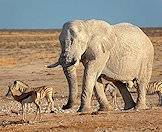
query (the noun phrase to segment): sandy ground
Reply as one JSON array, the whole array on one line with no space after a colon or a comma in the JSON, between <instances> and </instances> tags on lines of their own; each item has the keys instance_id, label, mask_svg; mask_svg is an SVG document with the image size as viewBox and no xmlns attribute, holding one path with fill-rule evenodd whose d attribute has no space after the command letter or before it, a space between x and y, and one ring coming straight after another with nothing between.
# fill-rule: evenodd
<instances>
[{"instance_id":1,"label":"sandy ground","mask_svg":"<svg viewBox=\"0 0 162 132\"><path fill-rule=\"evenodd\" d=\"M47 69L43 66L55 62L56 62L59 56L60 52L60 48L58 39L59 31L53 30L1 30L0 33L0 131L67 131L71 132L76 131L94 131L98 132L111 131L162 131L162 108L157 107L158 100L157 95L147 95L147 104L150 108L148 110L136 111L132 110L126 111L111 111L107 113L90 114L84 115L75 112L79 105L79 99L81 88L82 73L83 69L82 64L77 70L79 83L79 87L78 104L74 109L64 111L61 109L62 105L66 103L67 99L68 91L67 83L61 67L59 67L52 69ZM4 98L8 88L8 85L15 80L21 80L23 81L32 87L35 87L45 85L52 85L54 88L54 96L53 94L54 101L55 113L44 113L47 103L45 100L42 100L41 106L42 112L42 120L35 123L21 123L21 116L17 113L21 108L20 104L11 98ZM148 29L143 29L149 36L154 45L155 51L155 57L152 77L151 81L157 80L161 80L162 74L162 28L152 28ZM35 107L32 105L33 110L27 115L27 120L33 120ZM93 97L92 105L95 111L99 107L95 97ZM119 96L118 101L119 106L122 107L123 105L123 100ZM107 92L107 97L111 102L111 98ZM136 93L134 93L133 97L136 101Z\"/></svg>"}]
</instances>

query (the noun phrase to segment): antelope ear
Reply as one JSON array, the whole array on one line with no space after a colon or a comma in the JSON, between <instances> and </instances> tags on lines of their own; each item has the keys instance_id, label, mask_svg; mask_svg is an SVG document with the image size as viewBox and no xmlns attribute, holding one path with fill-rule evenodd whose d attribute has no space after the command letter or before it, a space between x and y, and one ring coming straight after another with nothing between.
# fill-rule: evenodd
<instances>
[{"instance_id":1,"label":"antelope ear","mask_svg":"<svg viewBox=\"0 0 162 132\"><path fill-rule=\"evenodd\" d=\"M15 86L17 83L17 81L14 81Z\"/></svg>"}]
</instances>

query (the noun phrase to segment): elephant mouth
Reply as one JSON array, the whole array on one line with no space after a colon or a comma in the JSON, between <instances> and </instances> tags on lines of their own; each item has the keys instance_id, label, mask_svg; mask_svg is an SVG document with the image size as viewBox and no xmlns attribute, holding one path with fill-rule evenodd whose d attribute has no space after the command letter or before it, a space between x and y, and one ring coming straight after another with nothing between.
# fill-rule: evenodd
<instances>
[{"instance_id":1,"label":"elephant mouth","mask_svg":"<svg viewBox=\"0 0 162 132\"><path fill-rule=\"evenodd\" d=\"M59 60L59 64L64 68L68 68L73 67L77 65L78 65L79 62L80 61L74 58L70 61L65 61L65 59L60 61Z\"/></svg>"}]
</instances>

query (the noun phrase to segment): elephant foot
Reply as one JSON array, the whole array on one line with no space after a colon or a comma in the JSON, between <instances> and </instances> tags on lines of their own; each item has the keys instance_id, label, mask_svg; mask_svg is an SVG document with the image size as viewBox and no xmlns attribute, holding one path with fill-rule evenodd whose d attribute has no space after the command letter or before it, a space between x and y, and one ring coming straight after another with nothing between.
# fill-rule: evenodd
<instances>
[{"instance_id":1,"label":"elephant foot","mask_svg":"<svg viewBox=\"0 0 162 132\"><path fill-rule=\"evenodd\" d=\"M54 113L56 112L52 110L51 112L50 110L50 113Z\"/></svg>"},{"instance_id":2,"label":"elephant foot","mask_svg":"<svg viewBox=\"0 0 162 132\"><path fill-rule=\"evenodd\" d=\"M111 106L100 106L100 109L99 107L98 112L106 112L114 110L113 109L113 107Z\"/></svg>"},{"instance_id":3,"label":"elephant foot","mask_svg":"<svg viewBox=\"0 0 162 132\"><path fill-rule=\"evenodd\" d=\"M135 109L136 111L149 109L146 104L137 104L135 107Z\"/></svg>"},{"instance_id":4,"label":"elephant foot","mask_svg":"<svg viewBox=\"0 0 162 132\"><path fill-rule=\"evenodd\" d=\"M69 102L65 105L63 105L62 109L64 110L72 108L74 104L73 103L69 103Z\"/></svg>"},{"instance_id":5,"label":"elephant foot","mask_svg":"<svg viewBox=\"0 0 162 132\"><path fill-rule=\"evenodd\" d=\"M113 111L113 107L112 106L106 107L108 106L104 107L103 106L99 108L98 111L92 112L92 115L105 114L107 114L111 111Z\"/></svg>"},{"instance_id":6,"label":"elephant foot","mask_svg":"<svg viewBox=\"0 0 162 132\"><path fill-rule=\"evenodd\" d=\"M64 110L69 109L73 106L67 105L63 105L62 109Z\"/></svg>"},{"instance_id":7,"label":"elephant foot","mask_svg":"<svg viewBox=\"0 0 162 132\"><path fill-rule=\"evenodd\" d=\"M92 112L91 115L97 115L104 114L108 114L108 111L94 111L96 112Z\"/></svg>"},{"instance_id":8,"label":"elephant foot","mask_svg":"<svg viewBox=\"0 0 162 132\"><path fill-rule=\"evenodd\" d=\"M129 102L131 103L127 103L124 107L124 110L128 110L134 108L135 108L136 104L135 102Z\"/></svg>"},{"instance_id":9,"label":"elephant foot","mask_svg":"<svg viewBox=\"0 0 162 132\"><path fill-rule=\"evenodd\" d=\"M81 114L91 114L92 112L92 108L86 107L81 107L83 108L80 107L77 112L81 112Z\"/></svg>"}]
</instances>

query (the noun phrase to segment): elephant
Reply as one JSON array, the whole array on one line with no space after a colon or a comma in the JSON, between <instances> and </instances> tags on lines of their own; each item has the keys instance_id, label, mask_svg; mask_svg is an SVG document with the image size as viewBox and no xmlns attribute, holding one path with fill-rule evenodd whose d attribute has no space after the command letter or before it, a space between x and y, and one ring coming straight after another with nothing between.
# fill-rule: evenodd
<instances>
[{"instance_id":1,"label":"elephant","mask_svg":"<svg viewBox=\"0 0 162 132\"><path fill-rule=\"evenodd\" d=\"M91 19L89 20L77 20L66 22L63 26L63 28L60 34L59 39L61 46L61 54L57 62L46 67L51 68L61 65L67 80L69 88L69 95L67 104L63 106L63 109L68 109L73 107L76 103L78 91L78 86L76 69L81 61L84 67L84 71L82 85L81 102L79 107L78 112L88 112L92 111L91 104L91 98L94 90L96 96L99 103L99 107L98 111L106 111L110 110L110 106L105 94L104 89L103 82L103 78L109 81L113 82L114 85L118 87L120 92L122 95L125 104L124 109L129 109L134 108L138 110L143 109L147 109L146 100L146 87L150 80L152 72L152 68L154 56L154 50L153 46L151 42L145 33L138 27L129 23L120 23L112 25L107 22L102 20ZM138 79L137 98L137 102L135 103L132 98L124 82L130 82L134 79Z\"/></svg>"}]
</instances>

